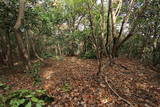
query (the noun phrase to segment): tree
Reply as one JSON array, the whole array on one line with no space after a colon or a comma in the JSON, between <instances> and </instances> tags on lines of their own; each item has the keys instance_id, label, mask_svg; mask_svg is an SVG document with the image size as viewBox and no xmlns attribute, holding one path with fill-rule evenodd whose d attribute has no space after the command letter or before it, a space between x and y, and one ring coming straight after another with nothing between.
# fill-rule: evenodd
<instances>
[{"instance_id":1,"label":"tree","mask_svg":"<svg viewBox=\"0 0 160 107\"><path fill-rule=\"evenodd\" d=\"M31 65L30 61L29 56L25 48L23 40L21 36L22 36L22 31L21 33L20 28L22 25L24 17L25 2L25 0L19 0L19 12L17 16L18 16L16 22L15 27L14 25L14 29L15 33L18 46L19 50L20 53L25 66L26 66L27 71L28 70L31 69Z\"/></svg>"}]
</instances>

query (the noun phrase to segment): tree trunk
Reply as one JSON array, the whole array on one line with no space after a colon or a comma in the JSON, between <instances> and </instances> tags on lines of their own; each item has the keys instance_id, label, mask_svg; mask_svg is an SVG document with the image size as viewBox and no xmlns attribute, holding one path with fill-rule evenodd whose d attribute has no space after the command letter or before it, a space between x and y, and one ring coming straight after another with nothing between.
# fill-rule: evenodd
<instances>
[{"instance_id":1,"label":"tree trunk","mask_svg":"<svg viewBox=\"0 0 160 107\"><path fill-rule=\"evenodd\" d=\"M30 70L31 69L31 65L30 61L29 56L26 49L25 48L24 43L22 38L22 34L20 30L20 28L22 24L22 22L24 18L24 14L25 4L25 0L19 0L19 11L15 26L14 27L15 34L19 50L20 55L22 58L23 63L26 67L27 70Z\"/></svg>"},{"instance_id":2,"label":"tree trunk","mask_svg":"<svg viewBox=\"0 0 160 107\"><path fill-rule=\"evenodd\" d=\"M117 36L119 37L114 39L116 40L112 40L115 42L112 49L112 55L113 57L117 57L118 55L119 48L129 39L132 37L135 30L138 25L138 21L137 21L142 14L145 10L147 6L148 2L149 1L145 0L142 8L140 8L138 12L136 17L135 18L134 23L133 21L132 27L130 31L126 36L127 37L124 37L120 42L120 37L121 37L125 22L127 22L125 20L128 20L128 15L132 14L131 13L131 8L130 8L128 13L124 19L122 23L122 24L119 35ZM132 7L133 3L133 0L132 0L130 5L132 5L129 7Z\"/></svg>"},{"instance_id":3,"label":"tree trunk","mask_svg":"<svg viewBox=\"0 0 160 107\"><path fill-rule=\"evenodd\" d=\"M9 35L9 32L7 31L7 34L6 34L6 40L7 40L7 54L6 54L7 55L7 59L8 59L7 62L9 68L12 68L14 64L13 64L13 55L12 54L11 40L10 40L10 35ZM8 30L8 29L7 29Z\"/></svg>"},{"instance_id":4,"label":"tree trunk","mask_svg":"<svg viewBox=\"0 0 160 107\"><path fill-rule=\"evenodd\" d=\"M36 51L35 46L34 39L33 41L34 33L31 31L33 30L28 30L28 36L30 45L32 49L32 51L34 55L32 55L36 57L41 61L43 61L43 58L40 57Z\"/></svg>"},{"instance_id":5,"label":"tree trunk","mask_svg":"<svg viewBox=\"0 0 160 107\"><path fill-rule=\"evenodd\" d=\"M29 56L25 48L23 40L21 36L22 36L20 32L21 31L16 31L15 29L16 38L17 42L20 55L20 56L22 59L23 63L26 67L27 70L30 70L31 69L31 65L30 61Z\"/></svg>"}]
</instances>

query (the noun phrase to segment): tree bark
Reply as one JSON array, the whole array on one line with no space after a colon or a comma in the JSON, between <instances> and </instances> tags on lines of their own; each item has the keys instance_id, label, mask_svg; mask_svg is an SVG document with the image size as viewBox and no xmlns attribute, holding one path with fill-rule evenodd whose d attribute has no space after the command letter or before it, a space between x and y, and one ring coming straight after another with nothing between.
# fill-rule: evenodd
<instances>
[{"instance_id":1,"label":"tree bark","mask_svg":"<svg viewBox=\"0 0 160 107\"><path fill-rule=\"evenodd\" d=\"M27 32L28 32L29 41L34 55L36 57L41 61L43 62L43 58L40 57L36 51L36 49L35 44L33 39L34 35L34 31L33 33L32 30L28 30Z\"/></svg>"},{"instance_id":2,"label":"tree bark","mask_svg":"<svg viewBox=\"0 0 160 107\"><path fill-rule=\"evenodd\" d=\"M143 7L139 10L135 19L133 23L132 22L132 27L130 31L126 36L127 37L125 37L120 41L121 34L123 30L123 24L126 22L123 20L120 32L118 38L114 41L116 42L114 46L113 45L112 54L113 58L114 57L118 56L118 51L121 46L131 37L132 37L136 27L138 26L138 22L137 21L142 14L146 8L148 3L148 0L145 0L144 3ZM128 20L127 16L128 18L128 14L125 18L126 19L127 18ZM130 14L130 13L131 12L127 13ZM131 5L132 7L132 4Z\"/></svg>"},{"instance_id":3,"label":"tree bark","mask_svg":"<svg viewBox=\"0 0 160 107\"><path fill-rule=\"evenodd\" d=\"M24 43L22 37L22 32L20 30L21 24L22 26L22 22L24 19L24 14L25 4L25 0L19 0L19 11L15 26L14 27L15 34L19 50L20 55L22 58L23 63L26 67L27 70L30 70L31 69L31 65L30 61L29 56L26 49L25 48Z\"/></svg>"}]
</instances>

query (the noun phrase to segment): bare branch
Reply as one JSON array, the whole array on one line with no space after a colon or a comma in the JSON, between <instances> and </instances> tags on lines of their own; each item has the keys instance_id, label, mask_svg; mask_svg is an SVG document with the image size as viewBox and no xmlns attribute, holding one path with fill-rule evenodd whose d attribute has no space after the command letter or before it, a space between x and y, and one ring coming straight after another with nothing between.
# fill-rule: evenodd
<instances>
[{"instance_id":1,"label":"bare branch","mask_svg":"<svg viewBox=\"0 0 160 107\"><path fill-rule=\"evenodd\" d=\"M119 40L122 34L124 28L124 24L127 22L129 17L131 13L132 7L133 9L134 0L131 0L129 7L128 13L126 15L123 19L120 31L118 36L118 40Z\"/></svg>"},{"instance_id":2,"label":"bare branch","mask_svg":"<svg viewBox=\"0 0 160 107\"><path fill-rule=\"evenodd\" d=\"M143 7L141 8L137 14L137 16L135 20L132 25L133 25L132 28L128 34L117 46L118 49L126 40L127 40L131 37L133 36L134 31L138 24L137 20L138 20L141 15L145 10L148 4L148 0L145 0L144 3Z\"/></svg>"}]
</instances>

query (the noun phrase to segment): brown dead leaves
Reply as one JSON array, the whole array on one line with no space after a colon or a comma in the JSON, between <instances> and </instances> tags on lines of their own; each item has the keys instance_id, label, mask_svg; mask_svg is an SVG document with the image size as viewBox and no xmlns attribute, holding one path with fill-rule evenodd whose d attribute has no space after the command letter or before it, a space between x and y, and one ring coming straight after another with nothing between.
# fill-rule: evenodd
<instances>
[{"instance_id":1,"label":"brown dead leaves","mask_svg":"<svg viewBox=\"0 0 160 107\"><path fill-rule=\"evenodd\" d=\"M40 86L33 87L32 82L33 84L33 78L24 73L20 72L9 72L2 75L7 78L7 84L12 86L12 90L25 89L37 89L42 87L47 90L49 94L55 97L55 101L52 105L56 107L63 107L61 106L70 107L110 107L127 107L128 105L122 101L118 100L118 99L113 93L104 83L104 81L97 82L95 76L94 76L97 72L97 60L87 60L79 59L75 57L66 57L62 60L55 60L51 59L45 60L45 64L41 68L41 78L42 82ZM160 104L159 100L160 98L160 78L159 74L147 68L147 69L138 62L134 60L130 60L125 58L118 58L114 66L104 73L107 77L109 82L112 86L120 95L133 103L137 107L146 107L144 106L153 107L158 107Z\"/></svg>"}]
</instances>

